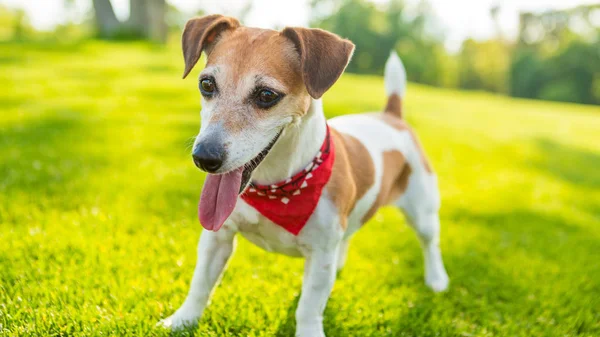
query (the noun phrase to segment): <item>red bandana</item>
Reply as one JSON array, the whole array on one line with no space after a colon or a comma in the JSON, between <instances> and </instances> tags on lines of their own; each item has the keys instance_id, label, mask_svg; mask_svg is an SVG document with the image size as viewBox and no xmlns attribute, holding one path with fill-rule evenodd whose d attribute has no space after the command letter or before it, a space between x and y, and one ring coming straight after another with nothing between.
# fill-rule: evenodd
<instances>
[{"instance_id":1,"label":"red bandana","mask_svg":"<svg viewBox=\"0 0 600 337\"><path fill-rule=\"evenodd\" d=\"M327 125L326 137L319 151L311 163L302 171L282 182L271 185L258 185L253 183L241 196L244 201L253 207L264 216L294 235L298 235L316 208L324 187L330 178L335 157L334 145Z\"/></svg>"}]
</instances>

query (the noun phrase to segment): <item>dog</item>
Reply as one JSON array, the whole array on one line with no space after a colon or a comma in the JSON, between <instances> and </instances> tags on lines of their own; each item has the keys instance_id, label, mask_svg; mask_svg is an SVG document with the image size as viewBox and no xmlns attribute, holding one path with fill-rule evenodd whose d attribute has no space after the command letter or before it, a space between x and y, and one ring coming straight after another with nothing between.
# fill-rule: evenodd
<instances>
[{"instance_id":1,"label":"dog","mask_svg":"<svg viewBox=\"0 0 600 337\"><path fill-rule=\"evenodd\" d=\"M199 77L199 89L202 96L201 127L193 146L193 161L198 168L208 173L199 202L199 219L204 229L199 241L197 261L188 295L179 310L158 324L174 329L196 324L207 305L210 296L234 249L234 237L238 232L250 241L266 250L306 258L302 290L296 313L296 336L305 337L325 336L323 329L323 313L338 271L344 266L351 236L383 205L394 205L403 211L409 224L416 232L422 246L425 266L425 283L436 292L445 290L449 282L439 247L440 224L438 214L440 200L436 177L414 132L402 118L402 100L405 94L406 74L401 60L393 51L385 65L384 83L388 99L383 112L342 116L326 121L320 97L341 77L354 51L353 43L325 30L289 27L281 31L244 27L236 19L218 14L188 20L182 35L182 46L185 64L184 79L205 52L208 60Z\"/></svg>"}]
</instances>

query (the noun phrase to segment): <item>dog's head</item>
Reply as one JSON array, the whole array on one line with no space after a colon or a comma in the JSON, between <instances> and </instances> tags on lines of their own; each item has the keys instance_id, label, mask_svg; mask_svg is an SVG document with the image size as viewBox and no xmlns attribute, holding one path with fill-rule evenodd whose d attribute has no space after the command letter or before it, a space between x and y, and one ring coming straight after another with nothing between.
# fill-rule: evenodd
<instances>
[{"instance_id":1,"label":"dog's head","mask_svg":"<svg viewBox=\"0 0 600 337\"><path fill-rule=\"evenodd\" d=\"M194 161L198 167L210 173L221 174L244 167L254 167L265 156L276 141L284 128L302 118L308 110L311 98L319 98L330 88L343 72L351 57L354 47L352 43L333 34L319 29L295 28L286 28L282 31L243 27L236 19L219 15L211 15L188 21L183 32L182 45L185 63L184 78L188 75L204 51L207 55L207 63L199 78L199 89L202 96L202 126L194 145L193 153ZM251 172L244 172L244 180L249 179Z\"/></svg>"}]
</instances>

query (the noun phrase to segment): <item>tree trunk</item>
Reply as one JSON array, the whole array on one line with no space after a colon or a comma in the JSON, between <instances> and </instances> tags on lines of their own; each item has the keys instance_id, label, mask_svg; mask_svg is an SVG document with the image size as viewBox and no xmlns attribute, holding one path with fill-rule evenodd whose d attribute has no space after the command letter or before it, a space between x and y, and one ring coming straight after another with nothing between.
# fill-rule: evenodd
<instances>
[{"instance_id":1,"label":"tree trunk","mask_svg":"<svg viewBox=\"0 0 600 337\"><path fill-rule=\"evenodd\" d=\"M148 24L147 17L147 5L146 0L130 0L130 15L128 19L126 24L129 30L134 34L140 37L146 37L146 28Z\"/></svg>"},{"instance_id":2,"label":"tree trunk","mask_svg":"<svg viewBox=\"0 0 600 337\"><path fill-rule=\"evenodd\" d=\"M120 23L115 14L112 5L109 0L93 0L93 4L95 12L95 18L99 35L102 37L108 38L112 37L119 31L120 27Z\"/></svg>"},{"instance_id":3,"label":"tree trunk","mask_svg":"<svg viewBox=\"0 0 600 337\"><path fill-rule=\"evenodd\" d=\"M165 0L148 0L148 21L147 38L154 41L163 43L166 42L168 34L168 29L166 21L166 16L167 6Z\"/></svg>"},{"instance_id":4,"label":"tree trunk","mask_svg":"<svg viewBox=\"0 0 600 337\"><path fill-rule=\"evenodd\" d=\"M105 38L113 38L119 32L135 37L163 43L167 41L168 29L166 22L167 5L165 0L130 0L130 15L127 21L123 23L118 20L115 14L112 6L110 0L93 0L96 22L99 36Z\"/></svg>"},{"instance_id":5,"label":"tree trunk","mask_svg":"<svg viewBox=\"0 0 600 337\"><path fill-rule=\"evenodd\" d=\"M141 37L157 42L165 42L167 38L166 11L166 4L165 0L130 0L130 16L127 22L127 25L130 30Z\"/></svg>"}]
</instances>

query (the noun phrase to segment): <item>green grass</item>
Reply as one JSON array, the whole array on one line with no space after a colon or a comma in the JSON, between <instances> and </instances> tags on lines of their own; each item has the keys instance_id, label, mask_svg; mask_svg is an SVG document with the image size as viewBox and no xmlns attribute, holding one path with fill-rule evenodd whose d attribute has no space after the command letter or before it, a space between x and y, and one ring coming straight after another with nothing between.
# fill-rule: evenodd
<instances>
[{"instance_id":1,"label":"green grass","mask_svg":"<svg viewBox=\"0 0 600 337\"><path fill-rule=\"evenodd\" d=\"M193 166L189 153L191 138L199 129L199 96L194 75L181 81L183 63L175 43L166 50L141 44L113 44L94 42L62 48L13 44L0 45L0 309L0 335L88 335L169 336L153 324L172 313L184 300L195 262L196 243L201 230L195 211L204 176ZM451 282L449 292L435 295L424 286L421 250L415 236L395 209L384 209L356 235L351 245L347 266L338 279L324 316L327 336L600 336L600 109L596 107L517 100L480 93L467 93L410 85L406 101L406 118L416 128L439 176L443 199L441 244ZM182 333L200 336L292 336L294 329L294 311L301 287L302 260L266 253L239 237L237 251L197 330ZM381 109L384 103L382 78L347 75L324 98L327 116Z\"/></svg>"}]
</instances>

